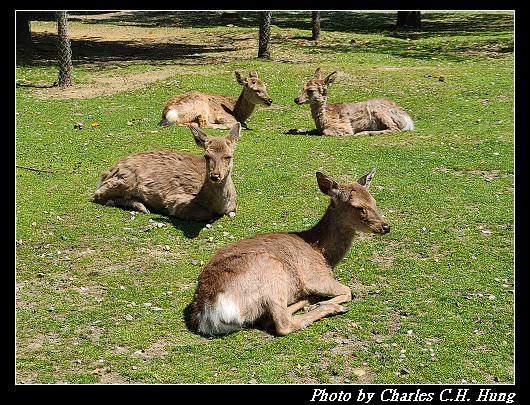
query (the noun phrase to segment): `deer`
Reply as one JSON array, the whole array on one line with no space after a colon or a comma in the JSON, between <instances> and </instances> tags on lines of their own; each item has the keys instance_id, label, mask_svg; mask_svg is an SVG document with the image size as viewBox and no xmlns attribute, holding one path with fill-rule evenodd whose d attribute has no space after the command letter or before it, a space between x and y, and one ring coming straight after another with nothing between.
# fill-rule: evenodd
<instances>
[{"instance_id":1,"label":"deer","mask_svg":"<svg viewBox=\"0 0 530 405\"><path fill-rule=\"evenodd\" d=\"M390 227L377 211L376 201L367 190L375 173L374 169L352 184L341 185L330 177L320 172L316 173L318 185L321 191L330 197L329 205L320 221L310 229L298 232L277 232L260 234L234 242L218 250L208 262L198 276L198 282L191 306L191 313L188 323L189 328L201 335L212 336L230 333L255 325L271 330L278 336L283 336L308 327L314 322L328 316L347 313L348 309L340 304L353 300L349 287L338 282L333 275L333 268L343 259L353 243L356 231L383 235L390 232ZM304 314L293 315L301 309L307 310Z\"/></svg>"},{"instance_id":2,"label":"deer","mask_svg":"<svg viewBox=\"0 0 530 405\"><path fill-rule=\"evenodd\" d=\"M194 125L189 126L195 141L198 146L204 149L204 157L173 150L154 150L141 152L127 156L116 163L108 170L102 174L95 193L90 197L90 201L104 205L128 208L147 214L150 212L148 207L163 214L187 220L207 222L213 218L225 215L235 216L236 206L236 191L231 176L233 165L233 155L237 141L240 135L241 124L236 122L226 136L215 137L208 135Z\"/></svg>"},{"instance_id":3,"label":"deer","mask_svg":"<svg viewBox=\"0 0 530 405\"><path fill-rule=\"evenodd\" d=\"M239 97L232 97L221 95L200 93L196 91L186 93L172 97L166 103L162 113L162 117L159 126L178 125L185 125L191 123L197 123L199 127L217 129L230 129L237 121L247 130L246 121L251 115L257 105L271 106L272 100L267 92L266 85L259 79L255 70L250 70L249 78L245 77L242 73L235 71L236 80L243 88Z\"/></svg>"},{"instance_id":4,"label":"deer","mask_svg":"<svg viewBox=\"0 0 530 405\"><path fill-rule=\"evenodd\" d=\"M327 90L337 78L338 72L335 71L322 80L321 68L317 68L312 79L307 82L302 91L294 100L297 105L309 103L312 116L319 134L333 136L386 134L405 131L412 131L414 127L413 120L407 112L393 101L383 98L379 98L358 102L347 102L327 103Z\"/></svg>"}]
</instances>

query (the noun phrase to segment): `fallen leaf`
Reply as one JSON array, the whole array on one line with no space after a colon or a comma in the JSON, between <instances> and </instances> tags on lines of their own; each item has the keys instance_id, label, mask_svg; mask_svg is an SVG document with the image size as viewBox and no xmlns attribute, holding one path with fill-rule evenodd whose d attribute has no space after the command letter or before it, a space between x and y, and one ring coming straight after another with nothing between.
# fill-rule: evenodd
<instances>
[{"instance_id":1,"label":"fallen leaf","mask_svg":"<svg viewBox=\"0 0 530 405\"><path fill-rule=\"evenodd\" d=\"M96 127L100 125L95 119L91 124L92 127Z\"/></svg>"},{"instance_id":2,"label":"fallen leaf","mask_svg":"<svg viewBox=\"0 0 530 405\"><path fill-rule=\"evenodd\" d=\"M97 374L101 373L106 369L104 368L98 368L94 369L91 373L92 374Z\"/></svg>"},{"instance_id":3,"label":"fallen leaf","mask_svg":"<svg viewBox=\"0 0 530 405\"><path fill-rule=\"evenodd\" d=\"M354 374L360 377L361 376L365 375L367 373L363 370L361 369L356 369L353 371L353 375Z\"/></svg>"}]
</instances>

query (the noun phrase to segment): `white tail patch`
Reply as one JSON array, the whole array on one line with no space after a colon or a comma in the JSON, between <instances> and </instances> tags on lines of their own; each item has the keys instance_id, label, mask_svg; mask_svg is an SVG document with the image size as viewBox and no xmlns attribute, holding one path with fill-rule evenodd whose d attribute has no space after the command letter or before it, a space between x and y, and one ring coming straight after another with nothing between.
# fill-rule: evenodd
<instances>
[{"instance_id":1,"label":"white tail patch","mask_svg":"<svg viewBox=\"0 0 530 405\"><path fill-rule=\"evenodd\" d=\"M164 118L169 125L177 125L179 124L178 119L179 114L176 108L172 108L174 109L170 109L166 114Z\"/></svg>"},{"instance_id":2,"label":"white tail patch","mask_svg":"<svg viewBox=\"0 0 530 405\"><path fill-rule=\"evenodd\" d=\"M241 317L239 308L235 304L232 299L221 293L218 295L214 305L205 307L202 313L198 315L199 320L198 331L203 334L208 335L225 334L242 329L243 325L243 321Z\"/></svg>"},{"instance_id":3,"label":"white tail patch","mask_svg":"<svg viewBox=\"0 0 530 405\"><path fill-rule=\"evenodd\" d=\"M403 131L413 131L414 129L414 124L412 118L409 116L407 115L403 118L405 118L405 122L403 127L400 129Z\"/></svg>"}]
</instances>

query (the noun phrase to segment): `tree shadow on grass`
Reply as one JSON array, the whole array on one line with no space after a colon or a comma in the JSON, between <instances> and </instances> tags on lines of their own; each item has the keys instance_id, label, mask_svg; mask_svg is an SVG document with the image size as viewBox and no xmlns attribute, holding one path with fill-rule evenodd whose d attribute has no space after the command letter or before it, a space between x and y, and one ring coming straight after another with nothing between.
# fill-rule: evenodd
<instances>
[{"instance_id":1,"label":"tree shadow on grass","mask_svg":"<svg viewBox=\"0 0 530 405\"><path fill-rule=\"evenodd\" d=\"M500 36L514 32L514 15L509 13L494 13L430 12L422 13L422 28L396 27L396 14L385 12L322 12L322 32L335 31L351 34L352 38L345 42L328 44L324 41L318 44L318 51L325 52L394 54L401 57L418 58L435 57L459 61L465 59L468 53L480 51L488 55L513 52L513 42L498 45ZM88 25L109 24L114 25L174 29L171 39L165 42L134 38L114 41L104 38L71 38L74 63L104 63L124 61L156 61L160 63L182 59L192 59L195 64L208 64L205 55L237 50L237 37L226 31L217 40L191 44L190 38L180 37L180 28L205 28L230 26L219 11L183 12L165 12L137 11L133 12L111 13L98 19L88 19L81 15L70 15L70 21L78 20ZM40 65L56 65L56 33L32 33L37 49L30 59L28 63ZM276 28L305 30L309 33L311 29L311 12L273 12L272 23ZM414 41L433 37L474 36L480 35L480 40L464 45L438 41L415 46ZM259 12L237 12L242 17L233 23L234 27L257 29L259 22ZM372 41L356 41L356 34L378 34L383 38ZM272 42L281 45L284 40L289 45L294 38L309 39L297 32L293 38L283 38L273 37Z\"/></svg>"},{"instance_id":2,"label":"tree shadow on grass","mask_svg":"<svg viewBox=\"0 0 530 405\"><path fill-rule=\"evenodd\" d=\"M184 42L156 42L139 41L133 38L129 40L113 40L101 38L90 38L88 39L71 39L71 45L74 64L87 63L131 62L148 61L170 61L183 58L200 59L199 55L221 52L232 51L236 48L225 45L223 46L212 44L188 44ZM27 63L44 66L56 64L56 33L32 33L33 40L37 45L36 50L30 59L21 59L17 61L18 65Z\"/></svg>"}]
</instances>

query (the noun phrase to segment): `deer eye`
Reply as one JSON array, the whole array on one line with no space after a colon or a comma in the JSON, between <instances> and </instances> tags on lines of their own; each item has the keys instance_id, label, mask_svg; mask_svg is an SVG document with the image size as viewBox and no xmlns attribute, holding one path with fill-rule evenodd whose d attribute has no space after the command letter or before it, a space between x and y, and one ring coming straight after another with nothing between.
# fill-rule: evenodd
<instances>
[{"instance_id":1,"label":"deer eye","mask_svg":"<svg viewBox=\"0 0 530 405\"><path fill-rule=\"evenodd\" d=\"M232 156L227 156L229 157L225 157L225 161L226 160L228 161L232 159Z\"/></svg>"},{"instance_id":2,"label":"deer eye","mask_svg":"<svg viewBox=\"0 0 530 405\"><path fill-rule=\"evenodd\" d=\"M357 210L362 214L366 214L366 212L367 212L365 208L357 206L352 207Z\"/></svg>"},{"instance_id":3,"label":"deer eye","mask_svg":"<svg viewBox=\"0 0 530 405\"><path fill-rule=\"evenodd\" d=\"M307 95L311 96L314 92L313 90L308 90L307 93Z\"/></svg>"}]
</instances>

